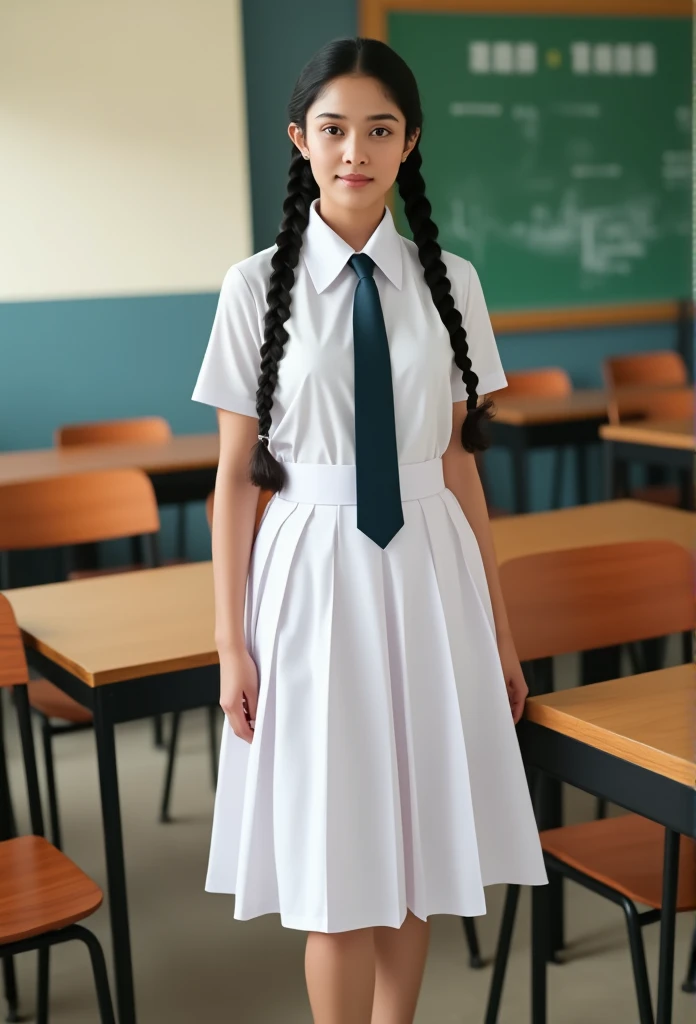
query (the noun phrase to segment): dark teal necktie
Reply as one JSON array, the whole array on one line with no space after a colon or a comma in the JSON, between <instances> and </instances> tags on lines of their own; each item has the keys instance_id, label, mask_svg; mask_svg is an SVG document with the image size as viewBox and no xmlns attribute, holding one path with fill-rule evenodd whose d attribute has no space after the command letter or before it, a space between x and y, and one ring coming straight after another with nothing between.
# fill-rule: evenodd
<instances>
[{"instance_id":1,"label":"dark teal necktie","mask_svg":"<svg viewBox=\"0 0 696 1024\"><path fill-rule=\"evenodd\" d=\"M355 424L357 528L384 549L404 523L400 490L390 353L378 289L373 277L374 261L366 254L356 253L347 261L358 276L353 305Z\"/></svg>"}]
</instances>

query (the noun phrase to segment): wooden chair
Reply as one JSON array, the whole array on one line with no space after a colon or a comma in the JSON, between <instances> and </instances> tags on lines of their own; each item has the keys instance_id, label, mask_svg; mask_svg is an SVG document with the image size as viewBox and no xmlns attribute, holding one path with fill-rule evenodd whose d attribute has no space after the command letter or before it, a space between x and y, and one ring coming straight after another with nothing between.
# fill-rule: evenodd
<instances>
[{"instance_id":1,"label":"wooden chair","mask_svg":"<svg viewBox=\"0 0 696 1024\"><path fill-rule=\"evenodd\" d=\"M679 415L664 416L660 413L669 408L669 402L663 406L658 396L653 403L652 396L664 391L681 390L685 391L689 389L688 371L683 358L677 351L665 350L604 359L602 365L602 372L608 395L608 416L610 423L617 424L629 419L652 418L683 418ZM678 413L684 406L686 398L674 398L673 410ZM635 393L644 387L646 391L645 401Z\"/></svg>"},{"instance_id":2,"label":"wooden chair","mask_svg":"<svg viewBox=\"0 0 696 1024\"><path fill-rule=\"evenodd\" d=\"M694 404L693 389L689 384L687 367L680 353L669 350L606 359L603 364L603 374L608 393L608 417L611 424L618 424L634 420L681 420L694 418ZM663 467L648 467L648 485L632 489L630 496L636 499L677 507L682 503L683 488L677 483L666 483ZM645 394L635 392L645 387Z\"/></svg>"},{"instance_id":3,"label":"wooden chair","mask_svg":"<svg viewBox=\"0 0 696 1024\"><path fill-rule=\"evenodd\" d=\"M165 418L157 416L70 424L59 426L54 433L54 446L59 447L67 447L88 445L129 444L135 445L167 443L172 437L172 429ZM176 564L186 560L186 505L180 502L177 506L177 520L176 524L177 538L177 558L165 564Z\"/></svg>"},{"instance_id":4,"label":"wooden chair","mask_svg":"<svg viewBox=\"0 0 696 1024\"><path fill-rule=\"evenodd\" d=\"M5 554L14 551L58 547L64 549L65 575L70 576L72 549L81 544L137 536L141 538L147 567L160 564L158 546L159 514L153 487L146 474L136 469L112 469L4 485L0 484L0 552ZM52 842L60 850L61 842L52 742L55 735L78 731L92 726L92 713L47 680L31 680L28 689L29 704L40 718L46 767ZM4 585L8 589L11 584L7 570Z\"/></svg>"},{"instance_id":5,"label":"wooden chair","mask_svg":"<svg viewBox=\"0 0 696 1024\"><path fill-rule=\"evenodd\" d=\"M682 355L674 350L661 350L652 352L638 353L622 356L606 358L603 363L604 378L608 389L613 390L628 386L675 387L688 385L688 371Z\"/></svg>"},{"instance_id":6,"label":"wooden chair","mask_svg":"<svg viewBox=\"0 0 696 1024\"><path fill-rule=\"evenodd\" d=\"M557 367L546 367L525 371L510 372L506 374L508 386L499 392L492 393L491 397L496 400L499 395L502 401L523 397L562 397L572 393L573 385L570 377L566 371ZM551 508L560 508L562 497L563 473L565 448L557 446L554 450L554 461L552 475L552 485ZM489 507L491 517L508 513Z\"/></svg>"},{"instance_id":7,"label":"wooden chair","mask_svg":"<svg viewBox=\"0 0 696 1024\"><path fill-rule=\"evenodd\" d=\"M164 443L172 439L172 431L168 422L163 417L154 416L148 417L61 425L54 431L54 443L56 447L63 447L83 445L126 444L151 444Z\"/></svg>"},{"instance_id":8,"label":"wooden chair","mask_svg":"<svg viewBox=\"0 0 696 1024\"><path fill-rule=\"evenodd\" d=\"M668 421L677 420L692 420L694 416L694 392L692 387L684 387L646 389L644 394L631 392L630 397L625 397L621 390L614 393L610 414L611 421L617 424L638 420Z\"/></svg>"},{"instance_id":9,"label":"wooden chair","mask_svg":"<svg viewBox=\"0 0 696 1024\"><path fill-rule=\"evenodd\" d=\"M500 578L510 622L520 660L533 667L556 655L624 644L680 632L690 640L694 624L692 557L683 547L663 540L606 545L527 556L508 561L501 567ZM626 918L641 1024L652 1024L653 1018L641 928L658 919L661 900L663 829L637 815L626 814L620 817L543 830L540 837L550 881L567 877L620 905ZM497 1019L520 887L509 885L485 1021L493 1024ZM679 884L678 911L696 910L696 844L685 838ZM645 904L653 910L640 913L634 903ZM562 936L556 934L554 945L562 947ZM684 660L690 661L690 652L685 643ZM630 848L630 858L620 854Z\"/></svg>"},{"instance_id":10,"label":"wooden chair","mask_svg":"<svg viewBox=\"0 0 696 1024\"><path fill-rule=\"evenodd\" d=\"M635 419L661 421L694 420L694 391L690 386L660 390L651 390L640 396L637 408L635 395L630 401L631 415L626 417L622 412L621 392L617 393L615 402L620 422L624 422L628 419ZM684 499L683 495L688 489L688 483L684 481L671 483L662 481L665 475L663 467L656 467L652 470L648 466L648 479L653 481L639 487L632 488L630 496L635 499L675 507L681 507Z\"/></svg>"},{"instance_id":11,"label":"wooden chair","mask_svg":"<svg viewBox=\"0 0 696 1024\"><path fill-rule=\"evenodd\" d=\"M95 935L77 922L84 920L99 908L103 900L103 892L78 866L44 839L37 771L27 696L28 672L21 638L10 603L5 596L0 595L0 688L13 687L19 721L33 835L18 837L0 836L0 957L3 961L9 1010L8 1020L20 1020L12 957L31 950L38 951L37 1023L48 1024L49 958L51 945L77 940L86 944L90 955L97 995L100 1021L104 1024L115 1024L103 951Z\"/></svg>"}]
</instances>

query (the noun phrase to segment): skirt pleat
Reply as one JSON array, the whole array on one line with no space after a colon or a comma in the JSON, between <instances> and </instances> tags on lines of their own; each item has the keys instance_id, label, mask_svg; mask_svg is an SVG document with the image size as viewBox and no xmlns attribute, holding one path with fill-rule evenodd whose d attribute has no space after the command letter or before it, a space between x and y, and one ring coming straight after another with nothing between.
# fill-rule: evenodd
<instances>
[{"instance_id":1,"label":"skirt pleat","mask_svg":"<svg viewBox=\"0 0 696 1024\"><path fill-rule=\"evenodd\" d=\"M356 505L316 505L273 497L264 512L250 561L245 610L246 642L258 668L260 686L254 740L249 745L224 725L206 891L236 893L234 915L239 920L278 912L285 927L331 932L378 925L401 926L408 908L422 920L437 912L473 916L486 913L484 886L494 882L545 883L547 878L498 653L490 598L477 541L453 493L446 491L403 503L405 525L383 551L356 529Z\"/></svg>"}]
</instances>

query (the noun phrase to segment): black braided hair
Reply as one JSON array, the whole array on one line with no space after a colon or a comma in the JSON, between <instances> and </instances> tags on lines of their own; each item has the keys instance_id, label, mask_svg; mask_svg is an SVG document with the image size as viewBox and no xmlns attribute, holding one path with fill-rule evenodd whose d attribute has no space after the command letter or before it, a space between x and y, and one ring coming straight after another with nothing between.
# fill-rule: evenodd
<instances>
[{"instance_id":1,"label":"black braided hair","mask_svg":"<svg viewBox=\"0 0 696 1024\"><path fill-rule=\"evenodd\" d=\"M277 248L271 259L272 272L267 293L267 310L264 317L264 341L260 349L260 373L256 395L259 435L270 435L273 396L278 378L278 367L289 335L284 325L290 315L291 295L303 240L303 234L308 224L310 203L320 194L310 166L297 147L293 144L287 194L283 207L283 216L276 242ZM269 452L267 440L258 440L252 452L250 471L251 480L256 485L275 492L281 490L286 478L285 469Z\"/></svg>"},{"instance_id":2,"label":"black braided hair","mask_svg":"<svg viewBox=\"0 0 696 1024\"><path fill-rule=\"evenodd\" d=\"M255 485L276 492L282 490L286 477L285 470L268 449L272 419L273 396L288 334L284 326L290 315L291 295L312 201L319 196L319 188L313 176L310 164L293 143L287 193L283 206L283 216L271 261L272 271L267 292L267 309L264 319L264 341L260 350L261 362L256 399L260 438L253 449L250 464L250 478ZM483 422L491 417L492 400L478 404L478 378L473 370L461 315L455 306L437 238L438 230L431 218L432 208L425 194L425 186L421 171L420 137L408 157L400 166L396 180L431 295L443 323L449 332L455 363L461 370L467 389L467 415L462 426L461 443L468 452L486 449L488 442L482 431ZM310 59L297 80L288 108L289 119L306 131L306 112L330 81L340 76L361 74L377 79L393 98L406 120L405 139L411 139L416 128L422 129L423 118L416 81L409 67L397 53L381 41L359 37L335 40L325 45Z\"/></svg>"},{"instance_id":3,"label":"black braided hair","mask_svg":"<svg viewBox=\"0 0 696 1024\"><path fill-rule=\"evenodd\" d=\"M490 444L482 429L484 422L491 418L493 401L489 398L478 404L478 377L472 368L466 331L462 323L462 317L455 305L440 246L437 240L438 228L431 218L432 207L425 194L425 183L420 171L422 161L420 138L406 160L401 166L396 180L400 195L404 203L404 210L416 244L425 279L440 317L449 333L455 363L462 373L467 390L467 415L462 425L461 444L469 452L485 450Z\"/></svg>"}]
</instances>

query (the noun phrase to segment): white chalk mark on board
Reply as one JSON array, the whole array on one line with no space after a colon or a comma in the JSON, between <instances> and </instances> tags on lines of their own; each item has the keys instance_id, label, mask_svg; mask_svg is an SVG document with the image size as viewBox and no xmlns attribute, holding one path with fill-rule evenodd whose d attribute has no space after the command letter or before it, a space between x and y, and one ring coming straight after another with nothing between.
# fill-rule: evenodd
<instances>
[{"instance_id":1,"label":"white chalk mark on board","mask_svg":"<svg viewBox=\"0 0 696 1024\"><path fill-rule=\"evenodd\" d=\"M560 102L551 104L550 109L552 112L565 117L574 118L596 119L601 116L602 109L599 103L587 102Z\"/></svg>"},{"instance_id":2,"label":"white chalk mark on board","mask_svg":"<svg viewBox=\"0 0 696 1024\"><path fill-rule=\"evenodd\" d=\"M623 174L623 168L620 164L614 163L609 163L605 164L573 164L570 169L571 177L577 179L619 179Z\"/></svg>"},{"instance_id":3,"label":"white chalk mark on board","mask_svg":"<svg viewBox=\"0 0 696 1024\"><path fill-rule=\"evenodd\" d=\"M571 64L572 72L577 75L589 75L593 73L599 75L634 75L653 76L657 70L657 56L654 44L649 42L633 44L626 42L619 43L599 42L592 44L586 41L577 41L570 44Z\"/></svg>"},{"instance_id":4,"label":"white chalk mark on board","mask_svg":"<svg viewBox=\"0 0 696 1024\"><path fill-rule=\"evenodd\" d=\"M449 112L451 116L458 117L502 117L504 110L502 103L494 102L454 101L449 104Z\"/></svg>"},{"instance_id":5,"label":"white chalk mark on board","mask_svg":"<svg viewBox=\"0 0 696 1024\"><path fill-rule=\"evenodd\" d=\"M573 187L563 190L558 206L552 203L539 201L531 203L526 216L506 225L491 214L484 195L478 195L475 201L466 203L461 197L452 197L449 204L450 214L444 230L452 237L467 244L472 249L472 259L485 265L488 247L494 243L507 242L531 254L556 257L576 256L579 270L587 276L582 287L592 288L592 279L611 276L625 277L632 271L634 263L648 257L648 243L660 235L656 222L656 197L647 194L617 204L590 206L580 206L580 194Z\"/></svg>"}]
</instances>

